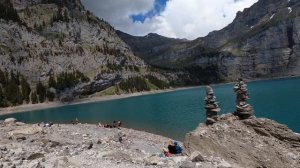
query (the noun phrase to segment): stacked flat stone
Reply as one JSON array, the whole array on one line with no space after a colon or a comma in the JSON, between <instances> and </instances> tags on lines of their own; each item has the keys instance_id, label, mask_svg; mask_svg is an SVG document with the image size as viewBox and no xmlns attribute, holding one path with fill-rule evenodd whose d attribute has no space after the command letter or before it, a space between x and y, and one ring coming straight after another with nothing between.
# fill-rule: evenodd
<instances>
[{"instance_id":1,"label":"stacked flat stone","mask_svg":"<svg viewBox=\"0 0 300 168\"><path fill-rule=\"evenodd\" d=\"M254 114L254 113L253 109L251 105L247 103L247 101L249 98L247 91L247 86L243 80L242 79L238 79L238 80L234 87L234 91L236 94L236 110L234 114L242 119L246 119L251 118Z\"/></svg>"},{"instance_id":2,"label":"stacked flat stone","mask_svg":"<svg viewBox=\"0 0 300 168\"><path fill-rule=\"evenodd\" d=\"M218 107L218 102L216 102L216 97L214 95L213 89L209 86L207 86L206 89L205 107L206 111L206 118L207 116L206 124L209 125L214 124L217 120L217 115L220 110L219 105Z\"/></svg>"}]
</instances>

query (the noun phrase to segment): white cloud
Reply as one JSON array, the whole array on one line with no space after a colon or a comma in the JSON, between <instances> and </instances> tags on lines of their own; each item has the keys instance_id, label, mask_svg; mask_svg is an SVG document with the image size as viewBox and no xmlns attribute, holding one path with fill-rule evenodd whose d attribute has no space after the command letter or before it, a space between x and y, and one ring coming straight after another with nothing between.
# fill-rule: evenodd
<instances>
[{"instance_id":1,"label":"white cloud","mask_svg":"<svg viewBox=\"0 0 300 168\"><path fill-rule=\"evenodd\" d=\"M236 15L236 12L241 11L245 8L250 6L259 0L183 0L169 0L165 9L160 15L146 19L144 23L136 22L133 23L129 16L133 14L145 13L153 7L154 0L101 0L97 0L97 6L95 0L82 0L86 7L100 17L102 17L113 25L115 28L133 35L144 35L152 32L171 37L193 39L207 35L211 31L220 29L232 22Z\"/></svg>"},{"instance_id":2,"label":"white cloud","mask_svg":"<svg viewBox=\"0 0 300 168\"><path fill-rule=\"evenodd\" d=\"M131 15L139 14L143 14L149 11L153 8L154 2L154 0L81 0L82 3L85 7L87 9L94 13L94 14L100 18L102 18L107 21L113 26L117 29L124 30L130 30L132 25L132 21L130 18Z\"/></svg>"}]
</instances>

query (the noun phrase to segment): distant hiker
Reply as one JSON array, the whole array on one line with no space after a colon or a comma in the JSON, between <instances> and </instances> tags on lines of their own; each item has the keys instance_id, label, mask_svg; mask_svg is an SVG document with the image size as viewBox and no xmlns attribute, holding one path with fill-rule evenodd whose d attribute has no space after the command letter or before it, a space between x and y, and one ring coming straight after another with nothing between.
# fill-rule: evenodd
<instances>
[{"instance_id":1,"label":"distant hiker","mask_svg":"<svg viewBox=\"0 0 300 168\"><path fill-rule=\"evenodd\" d=\"M114 128L117 127L117 122L115 121L113 121L113 125L112 125Z\"/></svg>"},{"instance_id":2,"label":"distant hiker","mask_svg":"<svg viewBox=\"0 0 300 168\"><path fill-rule=\"evenodd\" d=\"M44 127L50 127L54 124L51 122L44 124Z\"/></svg>"},{"instance_id":3,"label":"distant hiker","mask_svg":"<svg viewBox=\"0 0 300 168\"><path fill-rule=\"evenodd\" d=\"M118 121L117 126L120 127L122 126L122 122L120 121Z\"/></svg>"},{"instance_id":4,"label":"distant hiker","mask_svg":"<svg viewBox=\"0 0 300 168\"><path fill-rule=\"evenodd\" d=\"M71 120L71 124L75 125L80 123L79 122L78 118L77 117L75 120Z\"/></svg>"},{"instance_id":5,"label":"distant hiker","mask_svg":"<svg viewBox=\"0 0 300 168\"><path fill-rule=\"evenodd\" d=\"M104 124L104 128L113 128L113 126L109 124Z\"/></svg>"}]
</instances>

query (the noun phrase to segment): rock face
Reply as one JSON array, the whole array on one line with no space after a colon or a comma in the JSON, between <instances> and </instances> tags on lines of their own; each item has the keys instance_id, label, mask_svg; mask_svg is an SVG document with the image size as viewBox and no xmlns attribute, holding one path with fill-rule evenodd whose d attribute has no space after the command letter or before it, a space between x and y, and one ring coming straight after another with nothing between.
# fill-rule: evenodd
<instances>
[{"instance_id":1,"label":"rock face","mask_svg":"<svg viewBox=\"0 0 300 168\"><path fill-rule=\"evenodd\" d=\"M151 62L158 66L176 68L180 67L189 68L194 66L200 68L199 72L205 71L216 77L213 80L221 79L227 81L233 81L240 77L249 79L274 77L296 75L300 75L300 61L299 57L300 53L299 44L300 38L299 34L300 28L300 2L297 0L259 0L256 4L242 12L238 12L236 17L233 22L223 29L219 31L211 32L208 36L187 42L178 42L169 46L164 52L161 52L151 60L147 59L147 61ZM134 53L139 44L135 43L133 48ZM210 68L212 68L215 73L211 73ZM122 36L123 40L127 42L127 39ZM158 46L153 46L153 48L158 48ZM142 59L146 55L141 55ZM131 46L131 43L127 43ZM143 54L141 51L139 54Z\"/></svg>"},{"instance_id":2,"label":"rock face","mask_svg":"<svg viewBox=\"0 0 300 168\"><path fill-rule=\"evenodd\" d=\"M149 74L167 82L169 81L165 76L157 72L150 72L149 67L143 60L133 54L128 45L121 40L116 33L113 27L103 20L96 17L84 8L79 0L49 1L51 0L34 0L30 1L20 0L0 0L0 8L9 8L6 13L0 15L0 60L1 70L17 72L26 77L32 87L39 81L47 85L47 82L50 76L57 76L63 72L68 72L79 71L89 78L89 82L82 82L74 88L70 88L64 95L68 95L71 91L71 97L77 96L79 94L89 94L101 91L115 85L121 81L131 77L149 75Z\"/></svg>"},{"instance_id":3,"label":"rock face","mask_svg":"<svg viewBox=\"0 0 300 168\"><path fill-rule=\"evenodd\" d=\"M165 60L160 57L163 53L166 53L172 50L173 45L179 44L180 43L185 41L187 40L179 39L169 38L153 33L149 33L148 35L144 36L132 36L123 32L119 31L117 31L118 36L126 42L131 48L135 55L139 56L143 59L147 61L149 63L153 65L158 65L156 64L162 65L166 63L167 64L169 63L168 59Z\"/></svg>"},{"instance_id":4,"label":"rock face","mask_svg":"<svg viewBox=\"0 0 300 168\"><path fill-rule=\"evenodd\" d=\"M241 120L238 117L230 114L220 116L218 122L210 126L201 123L198 128L192 132L186 135L184 145L187 153L191 154L198 151L204 158L222 158L233 167L242 167L249 168L266 167L279 168L283 167L288 168L298 168L300 164L300 135L291 131L287 127L269 119L264 119L260 118Z\"/></svg>"},{"instance_id":5,"label":"rock face","mask_svg":"<svg viewBox=\"0 0 300 168\"><path fill-rule=\"evenodd\" d=\"M33 81L45 78L52 73L56 74L63 71L79 70L84 73L91 73L90 77L94 77L97 73L101 72L107 64L114 64L123 66L130 65L134 65L140 67L146 67L145 63L140 59L134 56L128 47L116 34L113 28L106 22L97 18L83 8L79 0L69 0L63 3L52 3L42 0L28 1L10 0L16 10L21 20L25 24L21 25L19 23L10 21L8 22L1 19L0 35L1 51L1 64L3 69L10 69L18 71Z\"/></svg>"}]
</instances>

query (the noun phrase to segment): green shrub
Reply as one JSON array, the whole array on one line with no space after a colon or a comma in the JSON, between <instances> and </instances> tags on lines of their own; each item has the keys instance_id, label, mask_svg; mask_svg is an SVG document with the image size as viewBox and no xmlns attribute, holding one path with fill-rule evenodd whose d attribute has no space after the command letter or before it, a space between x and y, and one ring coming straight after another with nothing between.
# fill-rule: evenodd
<instances>
[{"instance_id":1,"label":"green shrub","mask_svg":"<svg viewBox=\"0 0 300 168\"><path fill-rule=\"evenodd\" d=\"M133 77L129 78L119 83L118 86L119 88L127 92L133 92L138 91L136 92L145 91L149 91L150 89L149 85L148 84L144 78L140 77Z\"/></svg>"},{"instance_id":2,"label":"green shrub","mask_svg":"<svg viewBox=\"0 0 300 168\"><path fill-rule=\"evenodd\" d=\"M147 75L145 76L148 80L148 81L156 86L160 89L164 89L169 87L169 84L168 83L164 81L159 79L156 77L152 75Z\"/></svg>"}]
</instances>

